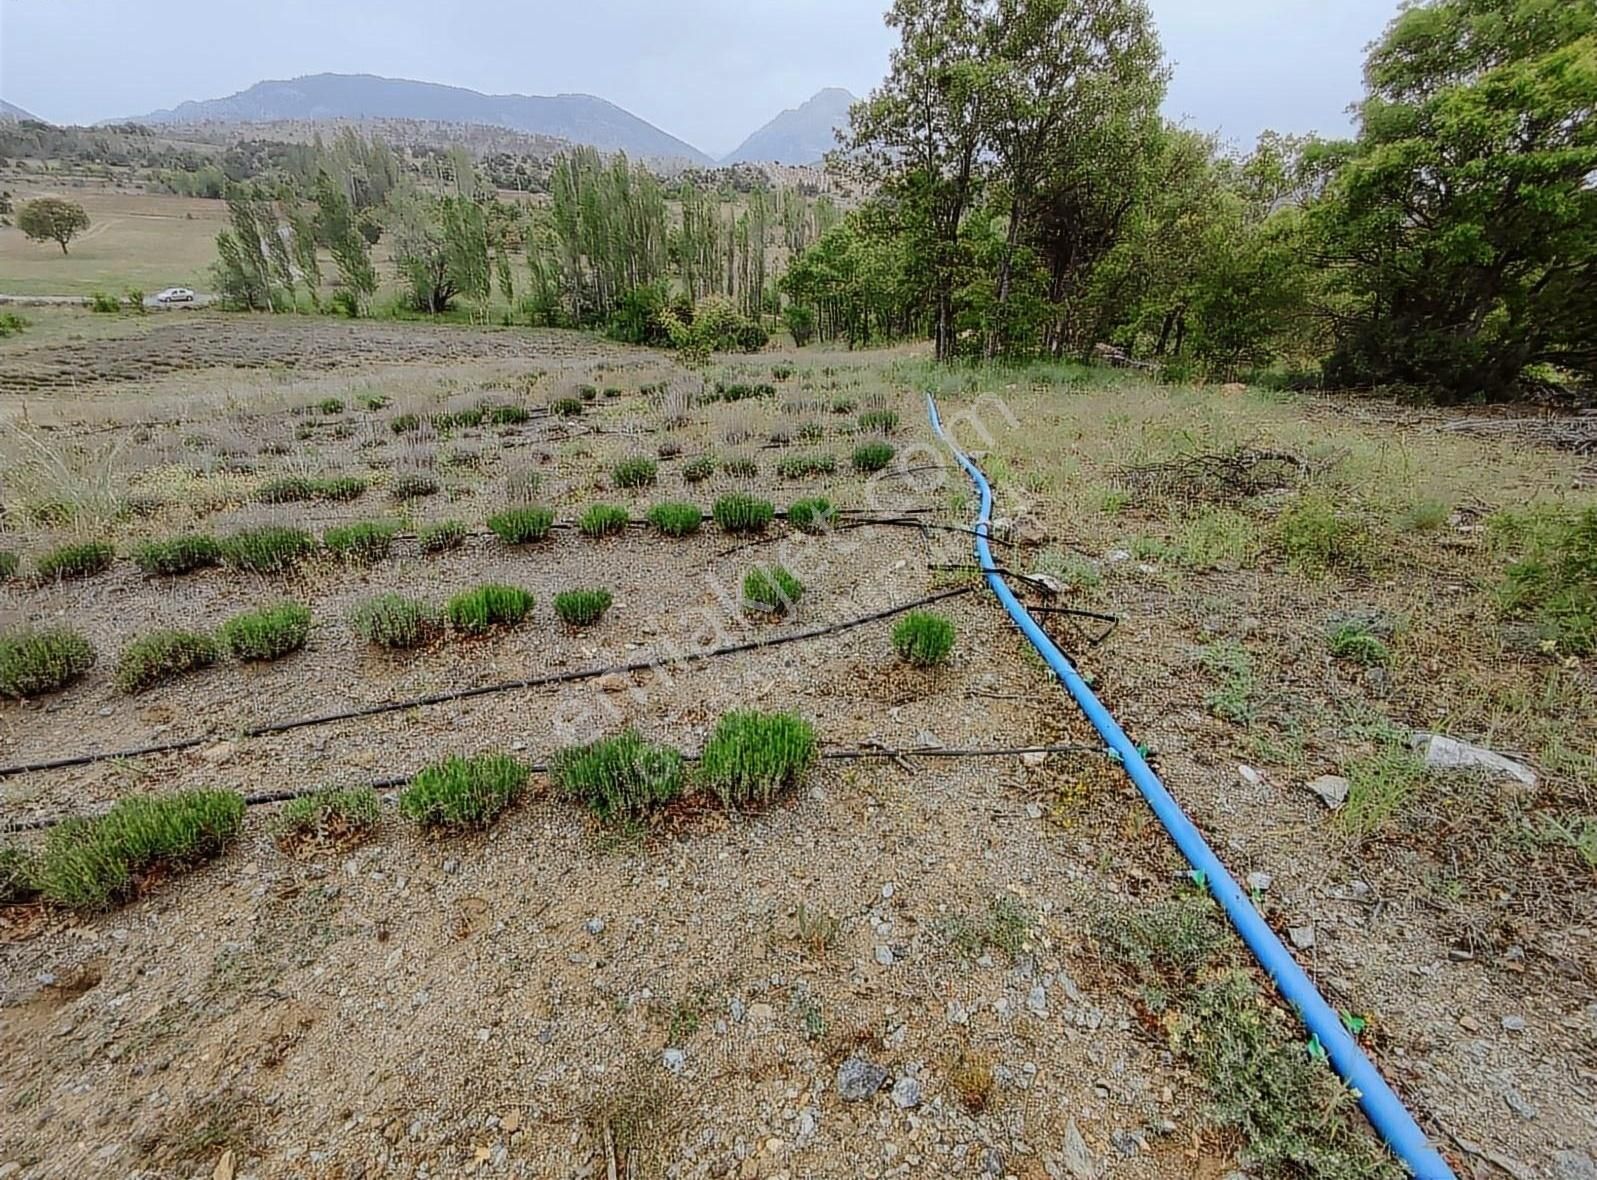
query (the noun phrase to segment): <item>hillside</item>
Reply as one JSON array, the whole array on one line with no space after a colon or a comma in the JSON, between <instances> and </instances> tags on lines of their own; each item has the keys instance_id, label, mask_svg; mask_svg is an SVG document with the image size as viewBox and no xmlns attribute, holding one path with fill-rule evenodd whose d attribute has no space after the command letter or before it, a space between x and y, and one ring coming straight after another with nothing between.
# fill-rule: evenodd
<instances>
[{"instance_id":1,"label":"hillside","mask_svg":"<svg viewBox=\"0 0 1597 1180\"><path fill-rule=\"evenodd\" d=\"M591 95L488 95L460 87L367 75L318 74L284 81L263 81L226 98L184 102L175 107L135 117L136 122L152 124L394 118L498 126L543 136L550 136L645 158L678 158L700 163L712 163L704 153L608 101Z\"/></svg>"},{"instance_id":2,"label":"hillside","mask_svg":"<svg viewBox=\"0 0 1597 1180\"><path fill-rule=\"evenodd\" d=\"M785 110L752 134L734 151L722 159L721 163L770 162L795 165L816 163L835 146L834 130L847 124L849 107L856 99L848 90L834 87L821 90L796 109Z\"/></svg>"},{"instance_id":3,"label":"hillside","mask_svg":"<svg viewBox=\"0 0 1597 1180\"><path fill-rule=\"evenodd\" d=\"M36 116L24 109L0 98L0 122L37 121L42 121Z\"/></svg>"}]
</instances>

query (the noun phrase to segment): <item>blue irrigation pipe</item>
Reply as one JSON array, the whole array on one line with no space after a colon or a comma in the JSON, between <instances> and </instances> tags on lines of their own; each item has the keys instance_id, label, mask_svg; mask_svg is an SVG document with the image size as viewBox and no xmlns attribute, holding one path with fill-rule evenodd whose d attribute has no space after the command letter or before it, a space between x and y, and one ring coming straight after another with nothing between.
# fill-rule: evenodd
<instances>
[{"instance_id":1,"label":"blue irrigation pipe","mask_svg":"<svg viewBox=\"0 0 1597 1180\"><path fill-rule=\"evenodd\" d=\"M1068 659L1011 592L1000 573L988 572L985 580L1004 608L1056 675L1123 764L1127 772L1193 869L1224 909L1240 936L1325 1050L1335 1071L1352 1088L1365 1114L1392 1151L1419 1180L1456 1180L1455 1174L1307 976L1104 705ZM927 396L931 424L974 483L981 497L975 547L981 569L992 571L995 565L988 542L993 499L991 486L978 466L963 454L943 429L934 398Z\"/></svg>"}]
</instances>

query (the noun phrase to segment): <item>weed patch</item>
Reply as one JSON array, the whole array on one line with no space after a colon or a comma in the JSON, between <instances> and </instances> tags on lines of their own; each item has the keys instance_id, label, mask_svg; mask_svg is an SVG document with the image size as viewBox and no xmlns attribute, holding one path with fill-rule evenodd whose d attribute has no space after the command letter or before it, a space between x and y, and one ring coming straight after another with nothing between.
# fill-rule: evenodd
<instances>
[{"instance_id":1,"label":"weed patch","mask_svg":"<svg viewBox=\"0 0 1597 1180\"><path fill-rule=\"evenodd\" d=\"M1332 570L1357 571L1368 568L1371 554L1371 540L1368 530L1359 522L1339 513L1329 500L1317 494L1305 494L1299 496L1282 515L1276 525L1276 540L1291 566L1300 572L1318 574Z\"/></svg>"},{"instance_id":2,"label":"weed patch","mask_svg":"<svg viewBox=\"0 0 1597 1180\"><path fill-rule=\"evenodd\" d=\"M809 723L793 714L738 711L723 716L704 748L700 766L701 780L727 807L755 803L765 804L781 792L798 787L816 754L815 732Z\"/></svg>"},{"instance_id":3,"label":"weed patch","mask_svg":"<svg viewBox=\"0 0 1597 1180\"><path fill-rule=\"evenodd\" d=\"M0 582L10 580L16 576L20 567L20 559L16 553L8 551L0 551Z\"/></svg>"},{"instance_id":4,"label":"weed patch","mask_svg":"<svg viewBox=\"0 0 1597 1180\"><path fill-rule=\"evenodd\" d=\"M946 663L955 643L955 630L952 622L943 616L932 612L916 611L908 614L895 625L892 634L892 646L901 659L918 666L929 667Z\"/></svg>"},{"instance_id":5,"label":"weed patch","mask_svg":"<svg viewBox=\"0 0 1597 1180\"><path fill-rule=\"evenodd\" d=\"M859 433L870 433L874 432L886 434L891 433L899 427L899 416L894 410L866 410L859 414L856 425Z\"/></svg>"},{"instance_id":6,"label":"weed patch","mask_svg":"<svg viewBox=\"0 0 1597 1180\"><path fill-rule=\"evenodd\" d=\"M1038 920L1034 910L1016 897L1005 893L992 898L983 908L945 918L937 924L941 935L964 958L977 959L991 947L1014 959L1028 949Z\"/></svg>"},{"instance_id":7,"label":"weed patch","mask_svg":"<svg viewBox=\"0 0 1597 1180\"><path fill-rule=\"evenodd\" d=\"M1200 652L1200 659L1205 668L1219 680L1218 687L1205 697L1205 705L1214 716L1237 725L1251 725L1254 719L1256 682L1251 658L1245 649L1233 642L1219 642L1204 647Z\"/></svg>"},{"instance_id":8,"label":"weed patch","mask_svg":"<svg viewBox=\"0 0 1597 1180\"><path fill-rule=\"evenodd\" d=\"M531 610L535 601L533 594L517 587L497 584L486 584L454 596L447 604L446 613L450 623L458 633L474 636L482 635L496 627L513 626L520 623Z\"/></svg>"},{"instance_id":9,"label":"weed patch","mask_svg":"<svg viewBox=\"0 0 1597 1180\"><path fill-rule=\"evenodd\" d=\"M304 606L294 601L282 601L255 610L238 614L223 623L217 634L218 645L235 659L262 662L276 660L302 648L308 640L312 613Z\"/></svg>"},{"instance_id":10,"label":"weed patch","mask_svg":"<svg viewBox=\"0 0 1597 1180\"><path fill-rule=\"evenodd\" d=\"M1390 662L1391 653L1383 639L1366 625L1352 620L1338 625L1328 636L1328 645L1332 657L1367 666L1384 666Z\"/></svg>"},{"instance_id":11,"label":"weed patch","mask_svg":"<svg viewBox=\"0 0 1597 1180\"><path fill-rule=\"evenodd\" d=\"M1543 641L1573 654L1590 655L1597 651L1597 507L1566 519L1552 521L1529 537L1524 557L1510 566L1499 597L1506 614L1531 619Z\"/></svg>"},{"instance_id":12,"label":"weed patch","mask_svg":"<svg viewBox=\"0 0 1597 1180\"><path fill-rule=\"evenodd\" d=\"M64 545L41 555L36 559L36 570L40 577L47 580L69 580L89 577L108 570L115 558L115 549L110 543L92 541Z\"/></svg>"},{"instance_id":13,"label":"weed patch","mask_svg":"<svg viewBox=\"0 0 1597 1180\"><path fill-rule=\"evenodd\" d=\"M567 798L579 802L603 820L638 816L681 795L684 784L683 759L676 750L646 742L630 729L619 735L558 752L551 764L551 779L557 790Z\"/></svg>"},{"instance_id":14,"label":"weed patch","mask_svg":"<svg viewBox=\"0 0 1597 1180\"><path fill-rule=\"evenodd\" d=\"M77 680L93 666L97 655L88 640L77 632L66 628L33 629L24 628L0 638L0 696L18 699L29 698L61 690Z\"/></svg>"},{"instance_id":15,"label":"weed patch","mask_svg":"<svg viewBox=\"0 0 1597 1180\"><path fill-rule=\"evenodd\" d=\"M528 779L528 770L515 759L505 755L490 754L472 758L451 757L418 773L398 797L400 814L424 827L458 829L486 827L521 794Z\"/></svg>"},{"instance_id":16,"label":"weed patch","mask_svg":"<svg viewBox=\"0 0 1597 1180\"><path fill-rule=\"evenodd\" d=\"M133 895L140 878L156 867L176 869L218 856L241 828L245 808L242 796L228 791L190 791L157 798L130 798L119 801L103 818L67 820L49 832L34 871L34 882L40 894L49 901L72 908L95 909Z\"/></svg>"},{"instance_id":17,"label":"weed patch","mask_svg":"<svg viewBox=\"0 0 1597 1180\"><path fill-rule=\"evenodd\" d=\"M307 845L344 847L363 839L376 827L379 819L379 801L376 793L370 786L346 789L330 788L291 800L284 805L272 826L274 837L280 845L291 850Z\"/></svg>"},{"instance_id":18,"label":"weed patch","mask_svg":"<svg viewBox=\"0 0 1597 1180\"><path fill-rule=\"evenodd\" d=\"M188 672L212 666L219 656L215 641L203 634L168 629L156 631L132 641L120 655L115 675L116 686L124 693L136 693Z\"/></svg>"},{"instance_id":19,"label":"weed patch","mask_svg":"<svg viewBox=\"0 0 1597 1180\"><path fill-rule=\"evenodd\" d=\"M1372 755L1355 760L1342 768L1350 784L1346 805L1337 813L1336 822L1343 831L1356 839L1370 838L1386 828L1427 780L1427 772L1421 760L1403 744L1395 741L1386 744Z\"/></svg>"}]
</instances>

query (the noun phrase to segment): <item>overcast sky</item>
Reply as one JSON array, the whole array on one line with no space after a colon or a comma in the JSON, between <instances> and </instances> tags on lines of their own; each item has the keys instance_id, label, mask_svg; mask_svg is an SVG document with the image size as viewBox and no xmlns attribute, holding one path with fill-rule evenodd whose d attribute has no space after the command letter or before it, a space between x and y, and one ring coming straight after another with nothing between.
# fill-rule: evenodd
<instances>
[{"instance_id":1,"label":"overcast sky","mask_svg":"<svg viewBox=\"0 0 1597 1180\"><path fill-rule=\"evenodd\" d=\"M234 93L259 80L327 71L372 73L448 83L496 93L586 92L602 96L712 154L723 154L778 111L831 84L865 95L884 72L891 39L880 19L886 0L482 0L450 3L433 0L200 0L154 3L125 0L0 0L0 96L53 122L92 122ZM1261 128L1334 134L1348 129L1347 107L1360 93L1363 50L1396 11L1396 0L1151 0L1174 75L1167 112L1229 139L1249 143Z\"/></svg>"}]
</instances>

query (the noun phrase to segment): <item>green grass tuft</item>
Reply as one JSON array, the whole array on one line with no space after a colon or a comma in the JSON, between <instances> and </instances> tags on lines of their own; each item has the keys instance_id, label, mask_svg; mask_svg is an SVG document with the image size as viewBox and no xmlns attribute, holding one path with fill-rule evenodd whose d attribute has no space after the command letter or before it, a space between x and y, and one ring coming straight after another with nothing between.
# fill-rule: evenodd
<instances>
[{"instance_id":1,"label":"green grass tuft","mask_svg":"<svg viewBox=\"0 0 1597 1180\"><path fill-rule=\"evenodd\" d=\"M315 550L315 544L311 536L303 530L284 526L264 526L242 530L223 540L221 544L223 561L231 567L258 573L279 573L289 571Z\"/></svg>"},{"instance_id":2,"label":"green grass tuft","mask_svg":"<svg viewBox=\"0 0 1597 1180\"><path fill-rule=\"evenodd\" d=\"M330 553L351 564L371 564L387 557L401 528L400 522L388 520L358 522L326 529L322 541Z\"/></svg>"},{"instance_id":3,"label":"green grass tuft","mask_svg":"<svg viewBox=\"0 0 1597 1180\"><path fill-rule=\"evenodd\" d=\"M747 456L731 456L721 462L721 470L726 474L733 477L743 479L752 479L759 474L759 467L757 462L754 458Z\"/></svg>"},{"instance_id":4,"label":"green grass tuft","mask_svg":"<svg viewBox=\"0 0 1597 1180\"><path fill-rule=\"evenodd\" d=\"M717 468L716 460L712 456L702 455L694 458L685 463L682 469L683 480L690 484L694 484L706 481L713 476Z\"/></svg>"},{"instance_id":5,"label":"green grass tuft","mask_svg":"<svg viewBox=\"0 0 1597 1180\"><path fill-rule=\"evenodd\" d=\"M440 491L440 483L431 475L415 472L396 475L387 488L392 499L402 501L432 496Z\"/></svg>"},{"instance_id":6,"label":"green grass tuft","mask_svg":"<svg viewBox=\"0 0 1597 1180\"><path fill-rule=\"evenodd\" d=\"M344 502L356 499L365 492L368 483L360 477L348 476L315 479L302 476L289 476L271 480L256 490L256 500L262 503L275 504L321 500Z\"/></svg>"},{"instance_id":7,"label":"green grass tuft","mask_svg":"<svg viewBox=\"0 0 1597 1180\"><path fill-rule=\"evenodd\" d=\"M890 444L883 442L867 442L856 447L851 458L852 467L859 473L873 473L884 469L891 461L895 453L894 449Z\"/></svg>"},{"instance_id":8,"label":"green grass tuft","mask_svg":"<svg viewBox=\"0 0 1597 1180\"><path fill-rule=\"evenodd\" d=\"M154 868L177 869L218 856L240 831L245 809L243 797L235 792L195 790L161 797L122 799L100 818L68 820L50 831L34 869L34 885L46 900L75 909L98 909L134 895L140 880Z\"/></svg>"},{"instance_id":9,"label":"green grass tuft","mask_svg":"<svg viewBox=\"0 0 1597 1180\"><path fill-rule=\"evenodd\" d=\"M1390 662L1391 654L1385 642L1371 629L1357 622L1350 622L1339 624L1328 637L1328 646L1333 657L1368 666L1385 665Z\"/></svg>"},{"instance_id":10,"label":"green grass tuft","mask_svg":"<svg viewBox=\"0 0 1597 1180\"><path fill-rule=\"evenodd\" d=\"M135 639L122 652L118 661L115 677L117 688L124 693L137 693L185 673L211 666L217 661L219 652L215 641L207 635L172 629L163 629Z\"/></svg>"},{"instance_id":11,"label":"green grass tuft","mask_svg":"<svg viewBox=\"0 0 1597 1180\"><path fill-rule=\"evenodd\" d=\"M418 542L421 552L425 554L432 554L457 549L463 546L468 534L468 527L462 522L451 519L422 526L418 530Z\"/></svg>"},{"instance_id":12,"label":"green grass tuft","mask_svg":"<svg viewBox=\"0 0 1597 1180\"><path fill-rule=\"evenodd\" d=\"M393 433L400 434L416 432L420 429L421 423L419 416L414 413L404 413L393 418L390 423L390 427Z\"/></svg>"},{"instance_id":13,"label":"green grass tuft","mask_svg":"<svg viewBox=\"0 0 1597 1180\"><path fill-rule=\"evenodd\" d=\"M644 457L632 457L623 460L616 464L612 472L612 481L617 488L635 489L650 486L656 483L658 474L658 465L654 460Z\"/></svg>"},{"instance_id":14,"label":"green grass tuft","mask_svg":"<svg viewBox=\"0 0 1597 1180\"><path fill-rule=\"evenodd\" d=\"M899 426L899 415L893 410L868 410L859 414L857 421L857 430L861 433L879 432L884 434L893 432Z\"/></svg>"},{"instance_id":15,"label":"green grass tuft","mask_svg":"<svg viewBox=\"0 0 1597 1180\"><path fill-rule=\"evenodd\" d=\"M23 628L0 637L0 696L19 699L35 697L65 688L78 679L93 666L97 655L88 640L75 631L65 628L34 629Z\"/></svg>"},{"instance_id":16,"label":"green grass tuft","mask_svg":"<svg viewBox=\"0 0 1597 1180\"><path fill-rule=\"evenodd\" d=\"M369 643L392 650L417 648L431 642L439 633L441 622L437 610L425 602L396 593L384 593L362 603L351 613L351 623L358 634Z\"/></svg>"},{"instance_id":17,"label":"green grass tuft","mask_svg":"<svg viewBox=\"0 0 1597 1180\"><path fill-rule=\"evenodd\" d=\"M9 551L0 551L0 582L10 580L16 576L20 567L20 559L16 553Z\"/></svg>"},{"instance_id":18,"label":"green grass tuft","mask_svg":"<svg viewBox=\"0 0 1597 1180\"><path fill-rule=\"evenodd\" d=\"M273 834L280 844L298 846L307 844L345 846L364 838L379 823L380 805L376 792L370 787L329 788L288 801L279 813L272 825Z\"/></svg>"},{"instance_id":19,"label":"green grass tuft","mask_svg":"<svg viewBox=\"0 0 1597 1180\"><path fill-rule=\"evenodd\" d=\"M816 754L815 732L809 723L793 714L738 711L723 716L706 745L700 762L700 778L728 806L770 802L778 793L798 787Z\"/></svg>"},{"instance_id":20,"label":"green grass tuft","mask_svg":"<svg viewBox=\"0 0 1597 1180\"><path fill-rule=\"evenodd\" d=\"M457 829L486 827L521 794L528 780L528 771L522 764L507 755L488 754L473 758L451 757L418 773L398 797L400 814L424 827Z\"/></svg>"},{"instance_id":21,"label":"green grass tuft","mask_svg":"<svg viewBox=\"0 0 1597 1180\"><path fill-rule=\"evenodd\" d=\"M946 663L955 642L955 627L946 617L932 612L916 611L908 614L896 624L892 633L892 645L899 657L918 666L928 667Z\"/></svg>"},{"instance_id":22,"label":"green grass tuft","mask_svg":"<svg viewBox=\"0 0 1597 1180\"><path fill-rule=\"evenodd\" d=\"M803 596L804 588L801 582L781 565L755 567L747 573L743 583L744 609L762 610L779 615L785 614L792 609Z\"/></svg>"},{"instance_id":23,"label":"green grass tuft","mask_svg":"<svg viewBox=\"0 0 1597 1180\"><path fill-rule=\"evenodd\" d=\"M1597 508L1589 508L1575 515L1548 519L1526 535L1521 558L1510 566L1499 596L1503 610L1511 616L1531 619L1541 639L1555 648L1577 655L1597 654Z\"/></svg>"},{"instance_id":24,"label":"green grass tuft","mask_svg":"<svg viewBox=\"0 0 1597 1180\"><path fill-rule=\"evenodd\" d=\"M557 417L574 417L581 416L584 410L583 401L577 397L562 397L553 400L549 404L550 413Z\"/></svg>"},{"instance_id":25,"label":"green grass tuft","mask_svg":"<svg viewBox=\"0 0 1597 1180\"><path fill-rule=\"evenodd\" d=\"M837 457L829 453L790 454L782 458L777 465L777 474L784 479L798 479L833 473L837 470Z\"/></svg>"},{"instance_id":26,"label":"green grass tuft","mask_svg":"<svg viewBox=\"0 0 1597 1180\"><path fill-rule=\"evenodd\" d=\"M800 531L811 534L824 533L836 523L837 511L828 499L821 497L798 499L790 505L786 513L786 519L789 524Z\"/></svg>"},{"instance_id":27,"label":"green grass tuft","mask_svg":"<svg viewBox=\"0 0 1597 1180\"><path fill-rule=\"evenodd\" d=\"M647 514L647 519L661 534L679 538L697 533L702 525L703 513L695 504L682 502L665 502L652 506Z\"/></svg>"},{"instance_id":28,"label":"green grass tuft","mask_svg":"<svg viewBox=\"0 0 1597 1180\"><path fill-rule=\"evenodd\" d=\"M713 507L712 514L715 521L725 531L736 534L751 534L763 531L774 517L774 506L770 502L745 493L734 493L718 498Z\"/></svg>"},{"instance_id":29,"label":"green grass tuft","mask_svg":"<svg viewBox=\"0 0 1597 1180\"><path fill-rule=\"evenodd\" d=\"M39 556L36 560L36 569L40 577L49 580L61 580L83 578L101 573L110 567L115 557L115 548L107 542L91 541L64 545Z\"/></svg>"},{"instance_id":30,"label":"green grass tuft","mask_svg":"<svg viewBox=\"0 0 1597 1180\"><path fill-rule=\"evenodd\" d=\"M683 759L676 750L646 742L631 729L619 735L558 752L551 763L551 780L562 796L580 802L603 820L639 815L658 805L672 801L681 795L684 783Z\"/></svg>"},{"instance_id":31,"label":"green grass tuft","mask_svg":"<svg viewBox=\"0 0 1597 1180\"><path fill-rule=\"evenodd\" d=\"M222 558L221 544L213 537L202 534L190 534L177 537L143 543L132 549L131 558L141 571L148 576L179 575L218 565Z\"/></svg>"},{"instance_id":32,"label":"green grass tuft","mask_svg":"<svg viewBox=\"0 0 1597 1180\"><path fill-rule=\"evenodd\" d=\"M513 626L521 622L534 606L534 594L517 587L497 584L485 584L457 595L450 599L446 607L446 615L456 631L463 634L475 636L484 634L496 627Z\"/></svg>"},{"instance_id":33,"label":"green grass tuft","mask_svg":"<svg viewBox=\"0 0 1597 1180\"><path fill-rule=\"evenodd\" d=\"M515 545L530 543L546 539L549 535L555 519L552 510L540 507L510 508L489 518L487 522L489 529L505 543Z\"/></svg>"},{"instance_id":34,"label":"green grass tuft","mask_svg":"<svg viewBox=\"0 0 1597 1180\"><path fill-rule=\"evenodd\" d=\"M554 605L558 617L569 626L589 626L599 621L612 604L613 599L609 591L601 589L580 589L562 592L556 595Z\"/></svg>"},{"instance_id":35,"label":"green grass tuft","mask_svg":"<svg viewBox=\"0 0 1597 1180\"><path fill-rule=\"evenodd\" d=\"M0 845L0 905L12 905L27 902L37 896L38 890L34 882L37 876L37 858L33 853L19 845Z\"/></svg>"},{"instance_id":36,"label":"green grass tuft","mask_svg":"<svg viewBox=\"0 0 1597 1180\"><path fill-rule=\"evenodd\" d=\"M1276 540L1291 566L1300 572L1318 574L1331 570L1358 571L1368 569L1372 550L1371 539L1367 529L1357 521L1340 513L1329 499L1319 494L1306 493L1299 496L1282 515L1276 524Z\"/></svg>"},{"instance_id":37,"label":"green grass tuft","mask_svg":"<svg viewBox=\"0 0 1597 1180\"><path fill-rule=\"evenodd\" d=\"M627 509L620 506L598 503L587 508L577 522L579 531L592 538L601 538L615 535L624 531L630 519Z\"/></svg>"},{"instance_id":38,"label":"green grass tuft","mask_svg":"<svg viewBox=\"0 0 1597 1180\"><path fill-rule=\"evenodd\" d=\"M255 610L238 614L223 623L216 636L220 647L235 659L261 662L276 660L302 648L308 640L312 614L304 605L291 601L281 601Z\"/></svg>"}]
</instances>

